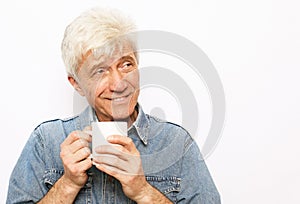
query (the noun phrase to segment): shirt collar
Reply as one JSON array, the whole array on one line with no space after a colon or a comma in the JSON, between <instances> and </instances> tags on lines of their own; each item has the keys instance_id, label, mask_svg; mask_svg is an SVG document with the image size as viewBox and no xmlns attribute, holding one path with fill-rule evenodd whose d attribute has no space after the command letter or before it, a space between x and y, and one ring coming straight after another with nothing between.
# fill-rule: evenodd
<instances>
[{"instance_id":1,"label":"shirt collar","mask_svg":"<svg viewBox=\"0 0 300 204\"><path fill-rule=\"evenodd\" d=\"M132 131L134 128L136 131L138 136L142 141L145 144L143 145L147 145L149 129L149 120L146 114L143 112L142 107L138 104L137 103L136 109L138 109L138 115L136 120L128 130L128 132Z\"/></svg>"}]
</instances>

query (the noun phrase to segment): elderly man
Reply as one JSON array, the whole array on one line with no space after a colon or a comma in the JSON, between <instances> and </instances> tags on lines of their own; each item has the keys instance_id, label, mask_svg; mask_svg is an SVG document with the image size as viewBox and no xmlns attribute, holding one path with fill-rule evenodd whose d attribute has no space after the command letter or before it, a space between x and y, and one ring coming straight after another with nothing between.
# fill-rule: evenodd
<instances>
[{"instance_id":1,"label":"elderly man","mask_svg":"<svg viewBox=\"0 0 300 204\"><path fill-rule=\"evenodd\" d=\"M11 175L8 194L7 203L135 203L220 203L219 195L197 146L195 142L186 130L179 126L145 114L138 103L139 87L138 56L135 39L129 34L134 31L135 27L131 20L112 10L92 9L85 12L73 21L66 29L62 45L62 54L68 75L68 80L78 93L85 97L90 105L80 115L65 119L57 119L44 122L35 129L29 139ZM88 132L92 121L126 121L128 126L128 137L117 135L112 135L107 138L108 142L115 145L104 145L96 147L97 156L91 158L91 137Z\"/></svg>"}]
</instances>

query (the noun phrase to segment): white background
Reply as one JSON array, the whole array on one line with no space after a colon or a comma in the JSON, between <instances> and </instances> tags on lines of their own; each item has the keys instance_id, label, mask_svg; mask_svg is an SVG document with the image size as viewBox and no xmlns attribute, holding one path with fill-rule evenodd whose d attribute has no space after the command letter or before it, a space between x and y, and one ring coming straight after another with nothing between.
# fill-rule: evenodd
<instances>
[{"instance_id":1,"label":"white background","mask_svg":"<svg viewBox=\"0 0 300 204\"><path fill-rule=\"evenodd\" d=\"M5 203L9 176L26 141L32 131L40 122L59 117L66 117L73 114L73 91L67 80L60 54L60 44L65 26L82 11L95 5L118 8L135 19L139 29L155 29L177 33L189 39L199 46L208 56L216 67L224 86L227 104L226 123L220 140L215 150L206 161L222 198L222 203L235 204L270 203L274 204L289 203L300 203L299 191L300 185L300 145L300 90L300 63L299 59L300 49L300 3L296 0L257 0L247 1L243 0L177 1L132 1L116 1L68 0L60 1L14 0L0 2L0 27L1 77L0 84L1 96L0 109L1 139L0 159L1 163L0 186L0 202Z\"/></svg>"}]
</instances>

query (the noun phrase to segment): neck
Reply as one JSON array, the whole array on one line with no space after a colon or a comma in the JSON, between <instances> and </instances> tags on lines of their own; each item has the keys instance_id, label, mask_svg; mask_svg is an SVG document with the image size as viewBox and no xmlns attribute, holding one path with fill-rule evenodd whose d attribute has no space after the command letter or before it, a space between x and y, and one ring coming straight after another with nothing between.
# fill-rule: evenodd
<instances>
[{"instance_id":1,"label":"neck","mask_svg":"<svg viewBox=\"0 0 300 204\"><path fill-rule=\"evenodd\" d=\"M130 126L136 121L138 114L138 110L135 108L133 112L129 117L127 120L127 123L128 127L132 127Z\"/></svg>"},{"instance_id":2,"label":"neck","mask_svg":"<svg viewBox=\"0 0 300 204\"><path fill-rule=\"evenodd\" d=\"M99 121L103 121L101 122L108 121L122 121L127 122L127 124L128 128L132 126L131 125L136 121L138 115L138 111L137 108L135 108L132 114L128 117L127 118L115 119L111 117L106 117L104 116L103 118L103 115L100 115L96 113L96 115Z\"/></svg>"}]
</instances>

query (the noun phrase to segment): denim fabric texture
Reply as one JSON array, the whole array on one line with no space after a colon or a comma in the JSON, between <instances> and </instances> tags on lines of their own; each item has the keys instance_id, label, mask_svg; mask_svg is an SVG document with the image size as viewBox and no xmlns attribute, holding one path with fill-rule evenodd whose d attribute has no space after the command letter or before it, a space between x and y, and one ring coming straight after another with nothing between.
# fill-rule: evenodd
<instances>
[{"instance_id":1,"label":"denim fabric texture","mask_svg":"<svg viewBox=\"0 0 300 204\"><path fill-rule=\"evenodd\" d=\"M148 115L143 112L142 108L138 105L138 118L128 130L128 135L134 142L141 155L145 176L147 181L175 203L210 204L217 204L221 203L219 194L203 159L196 143L186 130L176 124L170 123ZM64 120L58 119L45 122L36 127L25 146L10 177L9 188L6 203L35 203L42 199L58 179L63 175L64 171L63 165L60 156L60 145L71 132L75 130L82 130L93 120L94 112L91 107L87 107L81 114ZM87 183L80 191L74 203L82 204L87 203L119 204L132 203L136 203L124 195L119 181L93 167L87 171L89 177Z\"/></svg>"}]
</instances>

